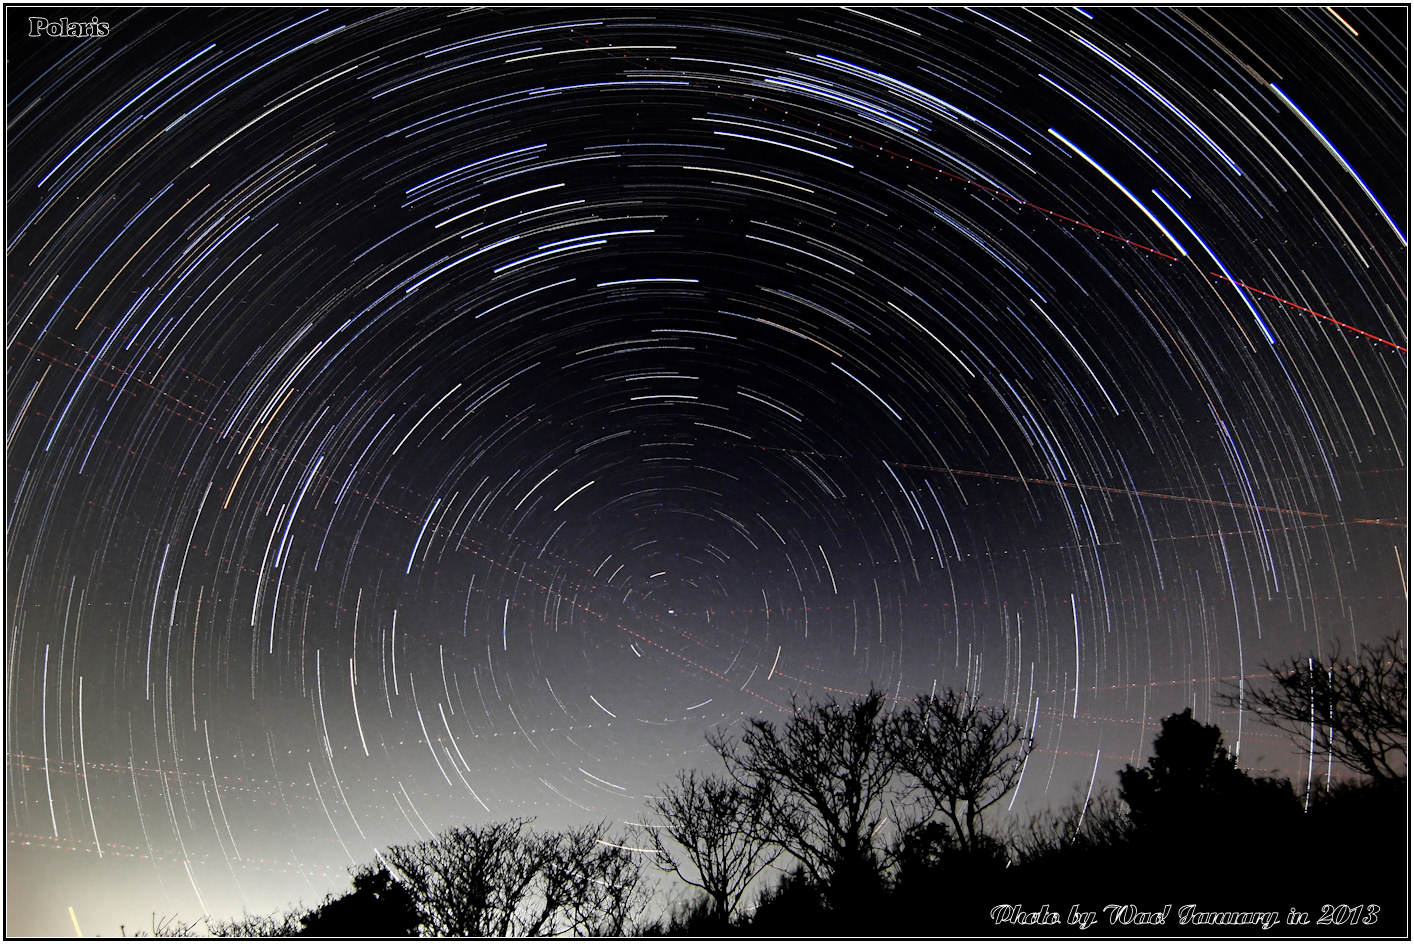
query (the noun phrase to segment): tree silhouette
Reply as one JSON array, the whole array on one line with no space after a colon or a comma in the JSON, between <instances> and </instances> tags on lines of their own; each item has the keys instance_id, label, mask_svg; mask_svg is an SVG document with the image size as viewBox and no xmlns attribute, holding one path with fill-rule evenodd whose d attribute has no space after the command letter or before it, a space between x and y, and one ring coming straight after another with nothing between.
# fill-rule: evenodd
<instances>
[{"instance_id":1,"label":"tree silhouette","mask_svg":"<svg viewBox=\"0 0 1414 944\"><path fill-rule=\"evenodd\" d=\"M477 827L454 828L419 843L390 847L386 859L402 877L421 916L420 932L433 936L469 936L519 937L576 934L622 934L630 920L646 902L640 866L626 849L605 839L606 827L600 824L559 832L538 833L530 829L528 820L518 819Z\"/></svg>"},{"instance_id":2,"label":"tree silhouette","mask_svg":"<svg viewBox=\"0 0 1414 944\"><path fill-rule=\"evenodd\" d=\"M875 689L850 704L793 701L794 714L779 728L770 720L750 717L739 740L715 731L707 739L725 761L729 774L748 791L761 791L765 800L760 838L774 842L799 860L811 881L828 888L833 899L846 892L855 899L864 899L881 885L881 849L878 834L886 822L886 807L897 770L882 714L885 695Z\"/></svg>"},{"instance_id":3,"label":"tree silhouette","mask_svg":"<svg viewBox=\"0 0 1414 944\"><path fill-rule=\"evenodd\" d=\"M1225 692L1222 701L1233 706L1240 704L1290 737L1304 751L1309 745L1378 782L1407 777L1408 713L1408 654L1398 636L1389 636L1377 643L1363 643L1354 659L1343 658L1338 651L1328 659L1298 658L1278 666L1265 665L1272 677L1270 684L1255 684L1245 693Z\"/></svg>"},{"instance_id":4,"label":"tree silhouette","mask_svg":"<svg viewBox=\"0 0 1414 944\"><path fill-rule=\"evenodd\" d=\"M364 865L353 875L353 891L337 898L331 897L301 918L300 936L327 937L410 937L416 935L421 916L410 892L395 880L387 869Z\"/></svg>"},{"instance_id":5,"label":"tree silhouette","mask_svg":"<svg viewBox=\"0 0 1414 944\"><path fill-rule=\"evenodd\" d=\"M801 702L782 724L750 718L737 739L717 731L707 738L726 763L727 777L684 771L649 803L660 822L650 833L656 864L704 893L650 924L631 926L649 899L636 850L608 837L606 823L540 833L525 819L448 830L428 840L389 848L379 863L355 871L352 891L313 908L207 924L215 936L494 937L641 935L863 936L1006 935L992 914L1004 887L1008 903L1127 901L1150 910L1182 898L1220 909L1290 902L1310 912L1321 902L1357 902L1386 929L1407 925L1407 874L1376 853L1407 833L1407 784L1391 777L1338 784L1315 799L1305 814L1288 781L1251 776L1238 768L1217 727L1196 721L1190 708L1164 718L1147 764L1119 771L1120 793L1092 784L1084 799L1012 827L1005 844L987 831L983 814L1014 788L1029 745L1004 710L983 708L965 693L920 697L889 719L881 691L848 704ZM734 916L745 894L783 851L794 860L760 895L754 913ZM154 918L153 936L190 934L198 925ZM1340 862L1340 868L1309 868L1310 862Z\"/></svg>"},{"instance_id":6,"label":"tree silhouette","mask_svg":"<svg viewBox=\"0 0 1414 944\"><path fill-rule=\"evenodd\" d=\"M910 777L925 803L925 820L941 813L952 827L951 835L965 850L976 851L983 843L983 813L1015 787L1031 744L1020 723L1013 721L1005 706L982 706L974 695L949 691L917 698L914 704L895 715L890 726L891 746L899 769Z\"/></svg>"},{"instance_id":7,"label":"tree silhouette","mask_svg":"<svg viewBox=\"0 0 1414 944\"><path fill-rule=\"evenodd\" d=\"M606 839L607 823L566 830L546 837L551 844L548 869L541 879L542 896L547 906L526 935L622 936L627 933L631 923L647 904L648 893L643 883L642 869L636 854L621 841ZM552 898L558 904L558 913L548 910L548 903Z\"/></svg>"},{"instance_id":8,"label":"tree silhouette","mask_svg":"<svg viewBox=\"0 0 1414 944\"><path fill-rule=\"evenodd\" d=\"M762 822L768 802L763 789L748 789L730 779L687 770L680 772L675 783L663 786L661 796L650 799L649 806L663 824L647 830L659 868L675 874L685 883L705 892L711 905L706 924L725 928L750 885L781 853L763 836Z\"/></svg>"},{"instance_id":9,"label":"tree silhouette","mask_svg":"<svg viewBox=\"0 0 1414 944\"><path fill-rule=\"evenodd\" d=\"M508 923L539 864L520 855L528 830L527 820L517 819L475 828L453 828L425 842L389 847L386 858L405 881L422 915L421 932L434 936L485 936L497 933L503 916Z\"/></svg>"},{"instance_id":10,"label":"tree silhouette","mask_svg":"<svg viewBox=\"0 0 1414 944\"><path fill-rule=\"evenodd\" d=\"M1190 707L1164 718L1154 744L1154 752L1143 769L1128 765L1120 772L1121 794L1136 828L1146 834L1185 834L1192 838L1240 824L1250 830L1261 823L1276 821L1298 809L1289 782L1248 776L1236 766L1236 762L1223 745L1222 732L1216 725L1203 725L1194 718Z\"/></svg>"}]
</instances>

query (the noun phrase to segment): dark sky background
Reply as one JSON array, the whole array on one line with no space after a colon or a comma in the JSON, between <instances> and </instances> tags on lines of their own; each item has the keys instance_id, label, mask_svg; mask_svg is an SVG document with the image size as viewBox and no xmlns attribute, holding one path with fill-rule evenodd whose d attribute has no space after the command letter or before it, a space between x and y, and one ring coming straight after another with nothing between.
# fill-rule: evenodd
<instances>
[{"instance_id":1,"label":"dark sky background","mask_svg":"<svg viewBox=\"0 0 1414 944\"><path fill-rule=\"evenodd\" d=\"M381 847L459 824L530 815L547 825L640 819L644 796L680 767L713 763L703 733L811 696L977 689L1034 727L1037 750L997 822L1070 799L1147 756L1159 718L1186 705L1223 728L1247 769L1324 777L1328 761L1293 749L1213 697L1269 660L1351 646L1407 626L1408 9L407 9L7 10L5 721L6 932L94 934L150 926L150 913L225 916L317 900ZM105 39L28 38L30 15L110 22ZM1222 854L1255 855L1257 837L1234 836Z\"/></svg>"}]
</instances>

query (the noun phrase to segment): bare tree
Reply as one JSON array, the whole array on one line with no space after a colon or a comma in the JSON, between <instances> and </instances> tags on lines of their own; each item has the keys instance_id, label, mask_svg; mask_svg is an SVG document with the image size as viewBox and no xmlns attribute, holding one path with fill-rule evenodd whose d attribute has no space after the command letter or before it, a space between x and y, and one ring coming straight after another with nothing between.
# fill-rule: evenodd
<instances>
[{"instance_id":1,"label":"bare tree","mask_svg":"<svg viewBox=\"0 0 1414 944\"><path fill-rule=\"evenodd\" d=\"M547 836L551 844L543 884L542 901L556 903L558 911L544 908L545 919L523 935L623 936L649 899L638 858L624 841L607 839L607 825L600 823Z\"/></svg>"},{"instance_id":2,"label":"bare tree","mask_svg":"<svg viewBox=\"0 0 1414 944\"><path fill-rule=\"evenodd\" d=\"M452 828L427 841L389 848L386 859L407 886L422 917L421 933L442 937L516 937L622 933L628 922L646 902L641 869L625 848L604 839L606 828L603 824L561 832L536 833L524 819L517 819L478 827Z\"/></svg>"},{"instance_id":3,"label":"bare tree","mask_svg":"<svg viewBox=\"0 0 1414 944\"><path fill-rule=\"evenodd\" d=\"M433 936L486 936L496 934L500 915L518 904L536 864L520 862L521 841L528 831L528 822L520 818L476 828L453 828L427 841L389 847L386 858L391 868L402 878L422 914L421 933ZM514 891L512 886L519 884L521 891Z\"/></svg>"},{"instance_id":4,"label":"bare tree","mask_svg":"<svg viewBox=\"0 0 1414 944\"><path fill-rule=\"evenodd\" d=\"M794 713L779 730L771 720L748 718L739 740L719 731L708 735L709 744L722 756L732 777L747 790L761 790L765 801L759 838L773 842L799 860L812 880L832 889L861 893L880 882L882 845L877 837L886 822L886 809L897 768L887 742L883 692L873 690L850 704L793 702Z\"/></svg>"},{"instance_id":5,"label":"bare tree","mask_svg":"<svg viewBox=\"0 0 1414 944\"><path fill-rule=\"evenodd\" d=\"M728 778L681 770L675 783L662 786L662 796L650 799L649 807L662 823L647 830L659 868L676 874L682 881L705 892L711 904L711 922L725 927L753 880L781 854L763 835L762 827L767 798L763 789L749 789Z\"/></svg>"},{"instance_id":6,"label":"bare tree","mask_svg":"<svg viewBox=\"0 0 1414 944\"><path fill-rule=\"evenodd\" d=\"M1362 645L1354 658L1342 657L1338 651L1326 660L1313 656L1265 667L1271 674L1271 684L1253 684L1245 692L1227 691L1219 698L1232 707L1241 705L1293 739L1304 750L1311 746L1376 781L1388 781L1407 776L1409 686L1407 649L1397 635Z\"/></svg>"},{"instance_id":7,"label":"bare tree","mask_svg":"<svg viewBox=\"0 0 1414 944\"><path fill-rule=\"evenodd\" d=\"M950 690L943 693L918 697L913 705L895 715L890 727L892 750L900 770L908 775L923 798L928 819L941 813L965 849L976 849L984 836L983 813L1015 787L1031 745L1020 723L1013 720L1005 706L983 706L975 696Z\"/></svg>"}]
</instances>

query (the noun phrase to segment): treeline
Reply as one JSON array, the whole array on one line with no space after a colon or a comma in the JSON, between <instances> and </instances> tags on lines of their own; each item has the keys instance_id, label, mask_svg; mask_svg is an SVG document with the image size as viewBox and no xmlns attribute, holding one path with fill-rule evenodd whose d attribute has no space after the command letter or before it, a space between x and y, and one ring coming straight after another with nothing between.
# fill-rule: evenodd
<instances>
[{"instance_id":1,"label":"treeline","mask_svg":"<svg viewBox=\"0 0 1414 944\"><path fill-rule=\"evenodd\" d=\"M287 914L207 923L216 936L807 936L1002 936L1081 933L1231 936L1247 933L1382 936L1408 933L1408 655L1394 637L1345 658L1299 659L1273 668L1265 683L1225 697L1292 736L1315 759L1332 758L1359 776L1334 783L1310 781L1299 792L1288 779L1249 775L1238 767L1217 726L1201 724L1188 709L1164 719L1147 764L1118 771L1118 790L1102 785L1069 805L999 831L994 811L1024 776L1034 746L1021 720L967 692L945 691L895 705L878 690L852 701L798 702L783 723L753 717L707 738L723 763L720 772L683 771L650 800L643 827L613 835L607 824L539 832L526 819L451 829L427 841L392 847L355 873L351 892ZM666 914L648 916L648 873L655 866L683 882L690 893ZM183 934L197 926L168 926L157 931Z\"/></svg>"}]
</instances>

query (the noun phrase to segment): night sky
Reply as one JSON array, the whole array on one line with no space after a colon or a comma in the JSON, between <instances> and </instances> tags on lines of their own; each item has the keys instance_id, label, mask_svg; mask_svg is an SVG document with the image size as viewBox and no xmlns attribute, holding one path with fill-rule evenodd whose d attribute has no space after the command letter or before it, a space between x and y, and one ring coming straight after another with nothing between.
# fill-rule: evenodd
<instances>
[{"instance_id":1,"label":"night sky","mask_svg":"<svg viewBox=\"0 0 1414 944\"><path fill-rule=\"evenodd\" d=\"M379 848L456 825L529 815L545 826L640 820L645 796L680 767L714 763L704 732L811 697L971 689L1016 711L1037 739L1019 790L995 822L1068 801L1147 755L1160 718L1187 705L1222 728L1245 768L1304 778L1329 768L1212 699L1266 662L1374 639L1408 625L1408 9L1069 8L41 9L7 9L5 721L6 931L67 934L150 927L151 913L229 916L318 900ZM104 38L27 37L31 15L110 23ZM1252 855L1257 837L1234 836L1223 854Z\"/></svg>"}]
</instances>

